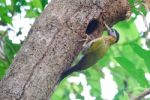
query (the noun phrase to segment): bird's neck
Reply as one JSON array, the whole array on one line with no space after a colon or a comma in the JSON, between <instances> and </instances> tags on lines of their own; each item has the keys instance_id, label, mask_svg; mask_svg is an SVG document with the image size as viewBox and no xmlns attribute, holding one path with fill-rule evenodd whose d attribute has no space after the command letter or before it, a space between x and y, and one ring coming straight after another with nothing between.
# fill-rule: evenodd
<instances>
[{"instance_id":1,"label":"bird's neck","mask_svg":"<svg viewBox=\"0 0 150 100\"><path fill-rule=\"evenodd\" d=\"M105 38L111 46L113 44L116 42L116 38L113 36L107 36L109 37L105 37Z\"/></svg>"}]
</instances>

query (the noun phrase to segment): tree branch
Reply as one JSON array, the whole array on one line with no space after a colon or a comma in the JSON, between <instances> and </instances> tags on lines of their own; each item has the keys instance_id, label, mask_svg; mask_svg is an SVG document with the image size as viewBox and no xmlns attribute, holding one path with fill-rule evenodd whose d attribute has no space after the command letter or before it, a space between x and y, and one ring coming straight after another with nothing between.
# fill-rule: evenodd
<instances>
[{"instance_id":1,"label":"tree branch","mask_svg":"<svg viewBox=\"0 0 150 100\"><path fill-rule=\"evenodd\" d=\"M86 28L91 19L96 18L101 23L103 17L107 24L112 25L117 22L124 19L128 10L128 4L127 0L52 0L46 8L42 13L39 18L37 18L29 33L29 35L23 45L21 49L15 58L10 68L5 77L0 83L0 100L44 100L48 99L50 94L52 94L54 89L61 74L66 68L68 68L75 57L81 49L83 43L78 42L84 36ZM100 25L98 30L94 32L95 38L101 34L98 34L104 30L104 26Z\"/></svg>"},{"instance_id":2,"label":"tree branch","mask_svg":"<svg viewBox=\"0 0 150 100\"><path fill-rule=\"evenodd\" d=\"M146 96L150 94L150 88L148 89L147 89L137 96L132 99L133 100L140 100Z\"/></svg>"}]
</instances>

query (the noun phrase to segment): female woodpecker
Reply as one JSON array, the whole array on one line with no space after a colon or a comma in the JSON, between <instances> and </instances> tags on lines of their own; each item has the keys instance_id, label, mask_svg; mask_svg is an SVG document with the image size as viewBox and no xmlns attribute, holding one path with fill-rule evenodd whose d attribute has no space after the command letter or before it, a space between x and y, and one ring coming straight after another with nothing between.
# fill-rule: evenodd
<instances>
[{"instance_id":1,"label":"female woodpecker","mask_svg":"<svg viewBox=\"0 0 150 100\"><path fill-rule=\"evenodd\" d=\"M119 34L115 29L109 28L107 25L106 27L108 30L108 36L103 36L93 40L83 47L82 51L80 52L84 55L83 56L79 62L74 66L70 68L63 72L60 78L59 82L72 73L75 72L84 70L95 64L96 64L96 62L100 60L105 54L110 47L112 45L117 42L118 42L119 38Z\"/></svg>"}]
</instances>

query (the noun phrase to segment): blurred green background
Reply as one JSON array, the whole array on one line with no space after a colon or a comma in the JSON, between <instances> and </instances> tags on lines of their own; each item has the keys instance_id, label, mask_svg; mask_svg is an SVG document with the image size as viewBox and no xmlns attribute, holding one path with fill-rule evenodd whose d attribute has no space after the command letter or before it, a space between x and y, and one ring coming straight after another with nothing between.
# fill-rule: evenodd
<instances>
[{"instance_id":1,"label":"blurred green background","mask_svg":"<svg viewBox=\"0 0 150 100\"><path fill-rule=\"evenodd\" d=\"M80 73L74 73L60 83L60 84L55 91L50 100L101 100L105 99L110 100L112 99L117 100L128 100L133 96L137 95L150 86L150 26L150 10L149 12L150 3L146 2L146 3L142 0L128 0L131 7L131 16L130 18L120 22L113 26L113 27L119 31L120 35L120 39L118 43L112 46L103 59L100 60L97 64L86 70ZM19 49L20 49L22 43L26 37L30 28L35 20L44 9L48 2L51 2L47 0L0 0L0 79L2 79ZM26 26L24 25L26 22Z\"/></svg>"}]
</instances>

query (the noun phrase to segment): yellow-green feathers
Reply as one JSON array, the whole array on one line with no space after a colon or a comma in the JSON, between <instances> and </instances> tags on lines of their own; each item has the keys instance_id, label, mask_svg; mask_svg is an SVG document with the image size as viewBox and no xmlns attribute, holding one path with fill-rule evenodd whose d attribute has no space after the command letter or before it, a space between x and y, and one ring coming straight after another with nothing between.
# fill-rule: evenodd
<instances>
[{"instance_id":1,"label":"yellow-green feathers","mask_svg":"<svg viewBox=\"0 0 150 100\"><path fill-rule=\"evenodd\" d=\"M84 70L95 64L96 64L96 62L100 60L103 57L110 47L110 46L116 42L116 38L113 36L109 35L107 36L103 36L91 41L92 42L90 42L85 46L83 48L81 52L83 55L79 62L74 66L70 68L64 72L63 72L61 77L60 80L60 81L67 76L73 72L78 71Z\"/></svg>"}]
</instances>

